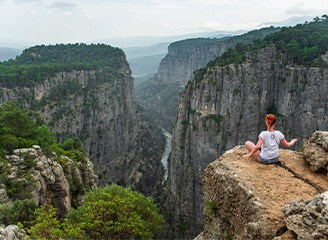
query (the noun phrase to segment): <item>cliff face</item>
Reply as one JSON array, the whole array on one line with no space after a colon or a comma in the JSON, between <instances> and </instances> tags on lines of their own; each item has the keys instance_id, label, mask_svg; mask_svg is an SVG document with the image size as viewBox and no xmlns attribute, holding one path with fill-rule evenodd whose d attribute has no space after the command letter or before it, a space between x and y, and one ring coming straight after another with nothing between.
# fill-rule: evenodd
<instances>
[{"instance_id":1,"label":"cliff face","mask_svg":"<svg viewBox=\"0 0 328 240\"><path fill-rule=\"evenodd\" d=\"M5 203L9 201L14 201L18 199L32 199L36 204L41 205L50 203L57 209L60 216L64 216L72 205L76 206L81 204L84 193L92 188L97 186L98 179L94 172L93 165L87 157L81 162L77 163L65 156L59 156L47 157L39 146L35 145L31 148L16 149L12 155L6 155L5 159L1 161L2 183L0 193L0 203Z\"/></svg>"},{"instance_id":2,"label":"cliff face","mask_svg":"<svg viewBox=\"0 0 328 240\"><path fill-rule=\"evenodd\" d=\"M183 47L178 44L172 43L168 49L168 53L161 62L158 71L154 77L143 85L138 86L136 89L136 95L140 102L152 115L156 120L156 118L169 130L170 130L174 122L179 94L181 87L185 86L189 79L191 79L194 71L205 66L210 61L221 55L225 51L226 51L229 45L224 43L210 44L205 44L198 46L192 46L191 44Z\"/></svg>"},{"instance_id":3,"label":"cliff face","mask_svg":"<svg viewBox=\"0 0 328 240\"><path fill-rule=\"evenodd\" d=\"M173 43L169 46L167 55L162 60L158 70L154 77L144 84L142 84L136 88L136 95L141 104L163 123L167 130L171 128L175 120L176 110L180 89L185 86L187 82L193 78L195 71L207 65L207 63L222 55L227 49L233 47L239 42L249 43L258 38L263 38L265 35L274 32L279 30L274 28L269 28L251 32L240 36L228 38L216 39L189 39Z\"/></svg>"},{"instance_id":4,"label":"cliff face","mask_svg":"<svg viewBox=\"0 0 328 240\"><path fill-rule=\"evenodd\" d=\"M202 235L204 239L225 239L229 238L238 239L293 239L293 235L297 234L300 239L326 239L326 221L323 217L327 203L323 196L314 201L308 200L317 194L328 190L328 179L326 174L313 173L301 154L293 151L285 150L280 150L280 159L283 165L267 165L261 164L251 159L246 159L241 156L248 151L241 147L236 147L223 155L217 160L208 165L204 175L205 227Z\"/></svg>"},{"instance_id":5,"label":"cliff face","mask_svg":"<svg viewBox=\"0 0 328 240\"><path fill-rule=\"evenodd\" d=\"M182 218L190 222L194 229L193 234L202 229L203 218L202 213L203 206L202 177L205 167L225 151L248 140L257 141L257 137L260 131L265 130L264 117L268 109L275 112L278 118L277 129L283 132L287 139L298 137L300 146L305 138L315 131L328 129L327 106L328 72L327 68L308 68L300 66L285 66L277 55L275 47L269 47L259 50L254 56L249 56L244 64L233 64L222 67L215 66L209 69L204 78L195 79L187 85L180 95L177 118L177 122L173 131L172 150L169 169L169 175L171 196L175 204L176 220Z\"/></svg>"},{"instance_id":6,"label":"cliff face","mask_svg":"<svg viewBox=\"0 0 328 240\"><path fill-rule=\"evenodd\" d=\"M120 51L118 60L122 63L120 68L114 71L109 68L99 68L95 70L76 70L60 72L49 78L30 87L13 86L12 88L1 88L0 103L10 100L16 100L26 107L39 113L50 129L56 133L59 139L63 139L69 136L76 136L80 138L90 158L93 162L101 185L109 182L113 182L131 186L141 191L149 187L144 193L151 194L160 186L163 174L163 168L160 162L160 156L164 149L165 141L164 136L160 130L154 126L146 116L142 108L138 107L135 102L133 88L133 81L128 63L126 62L124 54ZM151 142L154 146L148 150L141 146ZM153 176L152 172L160 173ZM147 129L151 129L152 133Z\"/></svg>"}]
</instances>

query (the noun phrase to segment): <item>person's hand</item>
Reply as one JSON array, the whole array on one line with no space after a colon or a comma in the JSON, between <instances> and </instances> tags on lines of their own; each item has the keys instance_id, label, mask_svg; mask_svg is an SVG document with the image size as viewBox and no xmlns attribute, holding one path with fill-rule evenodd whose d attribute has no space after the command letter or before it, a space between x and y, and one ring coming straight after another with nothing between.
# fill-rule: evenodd
<instances>
[{"instance_id":1,"label":"person's hand","mask_svg":"<svg viewBox=\"0 0 328 240\"><path fill-rule=\"evenodd\" d=\"M291 141L291 145L293 145L299 140L297 139L292 139Z\"/></svg>"},{"instance_id":2,"label":"person's hand","mask_svg":"<svg viewBox=\"0 0 328 240\"><path fill-rule=\"evenodd\" d=\"M251 153L250 153L243 155L243 158L250 158L251 157Z\"/></svg>"}]
</instances>

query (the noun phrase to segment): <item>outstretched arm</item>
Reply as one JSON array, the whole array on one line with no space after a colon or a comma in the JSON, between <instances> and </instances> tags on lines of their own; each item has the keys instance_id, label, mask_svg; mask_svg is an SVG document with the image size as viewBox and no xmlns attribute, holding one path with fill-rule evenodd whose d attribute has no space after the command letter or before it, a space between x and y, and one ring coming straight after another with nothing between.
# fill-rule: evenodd
<instances>
[{"instance_id":1,"label":"outstretched arm","mask_svg":"<svg viewBox=\"0 0 328 240\"><path fill-rule=\"evenodd\" d=\"M294 145L298 140L299 139L293 139L289 142L285 140L287 139L284 138L279 142L283 144L281 145L285 145L284 146L289 148L290 147Z\"/></svg>"}]
</instances>

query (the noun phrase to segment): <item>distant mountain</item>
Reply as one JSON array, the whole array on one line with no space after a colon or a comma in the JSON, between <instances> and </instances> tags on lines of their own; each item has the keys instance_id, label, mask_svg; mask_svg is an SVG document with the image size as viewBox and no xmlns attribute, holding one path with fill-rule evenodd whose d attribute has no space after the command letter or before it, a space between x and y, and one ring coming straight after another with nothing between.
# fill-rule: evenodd
<instances>
[{"instance_id":1,"label":"distant mountain","mask_svg":"<svg viewBox=\"0 0 328 240\"><path fill-rule=\"evenodd\" d=\"M238 31L222 31L204 32L171 36L138 36L132 37L112 38L94 41L104 43L122 48L125 53L131 68L133 76L134 76L136 85L146 80L154 75L154 67L158 66L161 60L160 56L168 53L168 47L171 43L183 40L195 38L221 38L235 36L243 34L247 32L246 30L240 30ZM293 26L299 23L312 20L314 16L295 16L279 22L267 22L260 25L259 28L270 26L280 27L281 26Z\"/></svg>"},{"instance_id":2,"label":"distant mountain","mask_svg":"<svg viewBox=\"0 0 328 240\"><path fill-rule=\"evenodd\" d=\"M267 22L260 25L260 27L274 26L275 27L290 26L294 26L300 23L303 23L307 21L312 21L314 17L315 16L295 16L290 18L289 18L283 21L277 22Z\"/></svg>"},{"instance_id":3,"label":"distant mountain","mask_svg":"<svg viewBox=\"0 0 328 240\"><path fill-rule=\"evenodd\" d=\"M162 53L162 54L153 55L149 56L144 56L138 57L128 60L129 63L131 68L133 77L135 77L137 75L153 74L153 75L157 72L159 65L160 61L165 57L166 53Z\"/></svg>"},{"instance_id":4,"label":"distant mountain","mask_svg":"<svg viewBox=\"0 0 328 240\"><path fill-rule=\"evenodd\" d=\"M168 52L168 47L171 43L182 40L202 37L203 38L220 38L232 36L244 33L246 31L227 32L229 31L217 31L213 32L207 32L192 34L174 36L162 37L136 37L117 39L110 39L106 40L111 46L110 42L121 41L118 45L131 44L135 44L135 47L122 47L125 53L131 68L133 77L134 77L136 85L137 85L153 76L156 72L161 61ZM153 41L164 41L162 42L147 46L138 46L138 44L142 45ZM131 43L127 43L130 41L131 39Z\"/></svg>"},{"instance_id":5,"label":"distant mountain","mask_svg":"<svg viewBox=\"0 0 328 240\"><path fill-rule=\"evenodd\" d=\"M148 79L154 75L157 71L159 66L160 61L164 58L168 51L168 47L170 43L165 42L145 47L135 47L123 48L130 66L136 85L143 81Z\"/></svg>"},{"instance_id":6,"label":"distant mountain","mask_svg":"<svg viewBox=\"0 0 328 240\"><path fill-rule=\"evenodd\" d=\"M222 37L236 35L240 34L242 32L247 32L245 31L235 31L237 32L229 31L216 31L214 32L204 32L187 34L170 36L137 36L117 38L111 38L99 40L96 40L95 43L105 43L114 46L122 48L135 47L147 47L149 46L167 42L167 43L171 43L177 41L191 38L204 37Z\"/></svg>"},{"instance_id":7,"label":"distant mountain","mask_svg":"<svg viewBox=\"0 0 328 240\"><path fill-rule=\"evenodd\" d=\"M212 38L223 38L221 37L240 35L245 33L250 30L239 30L237 31L221 31L203 32L187 34L176 35L170 36L135 36L115 38L100 39L93 42L98 43L104 43L125 49L133 47L147 47L158 44L167 43L171 43L176 41L183 40L191 38L196 38L200 37L205 38L209 37ZM311 21L315 16L294 16L285 20L277 22L266 22L259 25L258 28L261 28L271 26L277 27L286 26L295 26L296 24L303 23L306 21Z\"/></svg>"},{"instance_id":8,"label":"distant mountain","mask_svg":"<svg viewBox=\"0 0 328 240\"><path fill-rule=\"evenodd\" d=\"M143 47L131 47L123 48L128 60L131 59L133 59L139 57L149 56L161 54L164 54L168 52L168 47L170 44L170 42L162 42L164 43L159 43L154 45Z\"/></svg>"},{"instance_id":9,"label":"distant mountain","mask_svg":"<svg viewBox=\"0 0 328 240\"><path fill-rule=\"evenodd\" d=\"M14 48L0 47L0 61L4 61L10 59L14 59L14 58L22 53L22 50Z\"/></svg>"}]
</instances>

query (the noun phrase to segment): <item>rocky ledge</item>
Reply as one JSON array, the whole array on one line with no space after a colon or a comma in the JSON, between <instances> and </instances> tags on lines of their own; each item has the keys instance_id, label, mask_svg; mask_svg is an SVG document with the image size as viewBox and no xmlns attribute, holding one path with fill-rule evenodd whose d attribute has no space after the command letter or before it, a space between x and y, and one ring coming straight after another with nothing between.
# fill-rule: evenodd
<instances>
[{"instance_id":1,"label":"rocky ledge","mask_svg":"<svg viewBox=\"0 0 328 240\"><path fill-rule=\"evenodd\" d=\"M222 155L219 159L208 165L204 177L204 201L205 207L204 212L205 216L204 231L197 239L276 239L328 239L328 223L327 216L328 208L327 193L323 192L328 191L328 177L326 173L315 173L310 167L309 163L305 161L302 153L288 150L280 150L280 156L281 164L264 165L251 159L246 159L241 156L248 151L243 147L238 146ZM299 207L318 203L314 210L317 214L307 212L305 208L312 209L314 207ZM318 220L322 220L317 227L303 228ZM319 193L324 193L320 195L319 200L310 200ZM310 220L311 216L318 219ZM302 213L308 216L303 218ZM298 223L293 222L296 218ZM306 222L300 224L301 220Z\"/></svg>"},{"instance_id":2,"label":"rocky ledge","mask_svg":"<svg viewBox=\"0 0 328 240\"><path fill-rule=\"evenodd\" d=\"M32 199L37 205L43 205L48 202L55 206L59 212L59 216L64 216L72 205L76 206L81 204L83 194L92 188L97 186L98 179L94 172L94 167L90 160L86 157L82 162L77 162L65 156L57 156L54 152L52 157L46 156L38 145L35 145L31 148L15 149L12 155L6 155L6 159L0 159L1 184L0 185L0 204L14 201L18 199Z\"/></svg>"}]
</instances>

